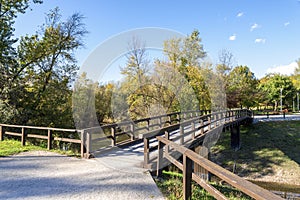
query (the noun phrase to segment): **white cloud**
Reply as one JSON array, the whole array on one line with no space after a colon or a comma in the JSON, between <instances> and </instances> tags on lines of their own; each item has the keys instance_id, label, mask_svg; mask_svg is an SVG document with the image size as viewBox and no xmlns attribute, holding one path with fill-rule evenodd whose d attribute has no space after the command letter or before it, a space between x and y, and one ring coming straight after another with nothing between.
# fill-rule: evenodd
<instances>
[{"instance_id":1,"label":"white cloud","mask_svg":"<svg viewBox=\"0 0 300 200\"><path fill-rule=\"evenodd\" d=\"M255 38L255 43L260 43L264 44L266 41L266 39L262 38L257 38L256 40Z\"/></svg>"},{"instance_id":2,"label":"white cloud","mask_svg":"<svg viewBox=\"0 0 300 200\"><path fill-rule=\"evenodd\" d=\"M231 41L237 40L236 39L236 34L234 34L230 36L229 39Z\"/></svg>"},{"instance_id":3,"label":"white cloud","mask_svg":"<svg viewBox=\"0 0 300 200\"><path fill-rule=\"evenodd\" d=\"M280 65L282 66L271 67L267 69L267 73L278 73L284 75L290 75L294 73L294 71L298 66L297 62L293 62L288 65Z\"/></svg>"},{"instance_id":4,"label":"white cloud","mask_svg":"<svg viewBox=\"0 0 300 200\"><path fill-rule=\"evenodd\" d=\"M255 23L251 26L250 31L252 31L256 29L261 27L256 23Z\"/></svg>"},{"instance_id":5,"label":"white cloud","mask_svg":"<svg viewBox=\"0 0 300 200\"><path fill-rule=\"evenodd\" d=\"M238 18L243 16L244 14L245 13L242 12L238 13L236 17L238 17Z\"/></svg>"},{"instance_id":6,"label":"white cloud","mask_svg":"<svg viewBox=\"0 0 300 200\"><path fill-rule=\"evenodd\" d=\"M290 22L286 22L285 24L284 22L284 26L286 26L290 25Z\"/></svg>"}]
</instances>

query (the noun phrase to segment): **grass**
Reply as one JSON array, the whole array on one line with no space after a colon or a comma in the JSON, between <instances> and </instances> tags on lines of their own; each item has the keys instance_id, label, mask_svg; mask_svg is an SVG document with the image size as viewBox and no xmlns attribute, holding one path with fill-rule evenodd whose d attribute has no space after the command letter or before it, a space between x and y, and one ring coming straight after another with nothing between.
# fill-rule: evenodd
<instances>
[{"instance_id":1,"label":"grass","mask_svg":"<svg viewBox=\"0 0 300 200\"><path fill-rule=\"evenodd\" d=\"M0 157L5 157L17 154L22 152L31 151L35 151L40 150L47 151L47 149L43 147L33 145L33 144L26 142L26 146L22 146L20 141L9 139L5 139L4 141L0 141ZM80 155L71 151L53 150L49 150L52 152L54 152L65 155L70 156L80 157Z\"/></svg>"},{"instance_id":2,"label":"grass","mask_svg":"<svg viewBox=\"0 0 300 200\"><path fill-rule=\"evenodd\" d=\"M227 169L236 173L240 176L250 179L295 184L299 184L300 174L300 155L299 151L300 141L300 122L296 121L279 121L275 122L263 122L246 127L241 127L241 149L237 151L232 150L230 146L230 132L223 133L218 142L212 149L211 159L218 164Z\"/></svg>"},{"instance_id":3,"label":"grass","mask_svg":"<svg viewBox=\"0 0 300 200\"><path fill-rule=\"evenodd\" d=\"M300 193L300 186L299 182L300 178L300 155L299 151L300 143L300 122L296 121L280 121L275 122L263 122L248 126L241 126L241 149L237 151L231 150L230 141L230 132L226 132L221 134L220 138L216 144L211 150L211 160L216 163L240 176L250 180L254 180L258 183L260 181L268 186L272 186L271 190L286 191ZM169 199L182 199L182 174L175 172L164 172L162 179L156 180L157 185L165 196ZM230 199L251 199L251 198L236 190L225 185L220 185L215 182L210 183ZM192 199L215 199L198 185L193 182ZM289 189L285 190L286 186L294 188L292 190ZM258 184L264 187L262 184Z\"/></svg>"},{"instance_id":4,"label":"grass","mask_svg":"<svg viewBox=\"0 0 300 200\"><path fill-rule=\"evenodd\" d=\"M166 198L172 200L178 200L183 199L183 194L182 187L183 189L182 180L182 175L181 173L175 172L163 171L163 177L157 180L156 179L156 183ZM228 198L232 200L246 200L251 199L251 198L237 190L226 185L221 185L215 182L211 182L209 183L220 191ZM192 200L196 200L200 199L211 200L216 199L212 196L197 184L198 183L193 182L192 185Z\"/></svg>"}]
</instances>

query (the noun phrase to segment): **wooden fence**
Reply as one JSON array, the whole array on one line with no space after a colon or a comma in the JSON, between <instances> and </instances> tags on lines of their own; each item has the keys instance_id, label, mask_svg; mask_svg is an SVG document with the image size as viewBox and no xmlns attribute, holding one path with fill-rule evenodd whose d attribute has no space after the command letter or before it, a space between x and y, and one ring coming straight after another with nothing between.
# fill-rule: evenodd
<instances>
[{"instance_id":1,"label":"wooden fence","mask_svg":"<svg viewBox=\"0 0 300 200\"><path fill-rule=\"evenodd\" d=\"M192 192L191 183L193 179L196 182L213 196L217 199L227 199L227 197L214 187L207 181L201 178L201 174L195 173L193 170L193 164L201 167L223 180L232 186L246 194L255 199L261 200L272 199L272 200L283 199L278 196L236 175L214 163L196 153L189 149L181 145L171 141L166 138L157 135L158 145L157 176L161 176L163 167L162 163L164 158L167 159L176 166L183 172L183 196L185 200L190 199ZM167 148L172 148L173 151L180 153L183 157L183 161L181 162L174 158L168 152Z\"/></svg>"},{"instance_id":2,"label":"wooden fence","mask_svg":"<svg viewBox=\"0 0 300 200\"><path fill-rule=\"evenodd\" d=\"M16 125L0 124L0 141L4 141L4 136L7 135L21 137L21 143L23 146L26 144L26 140L29 138L34 138L38 139L47 140L47 146L48 150L52 149L53 147L53 141L57 141L80 144L81 151L81 155L83 158L85 149L82 139L84 137L83 132L84 131L73 129L66 129L56 128L44 127L28 126ZM70 133L73 135L77 134L81 137L78 139L67 137L63 137L55 136L53 135L54 131L56 133L60 133L60 135L66 135L66 133Z\"/></svg>"},{"instance_id":3,"label":"wooden fence","mask_svg":"<svg viewBox=\"0 0 300 200\"><path fill-rule=\"evenodd\" d=\"M164 137L173 141L179 141L179 144L188 146L192 146L191 142L195 142L195 138L203 139L205 134L208 131L221 125L225 128L232 124L241 122L248 119L251 119L253 114L250 110L244 109L239 110L231 110L227 111L215 112L204 115L191 118L182 122L167 126L158 130L153 130L148 132L144 134L140 134L138 138L143 139L144 145L144 167L149 169L153 169L157 156L155 153L152 157L150 152L154 152L157 148L158 143L155 137L164 135ZM179 130L179 134L170 134L176 130ZM196 147L199 144L195 144Z\"/></svg>"}]
</instances>

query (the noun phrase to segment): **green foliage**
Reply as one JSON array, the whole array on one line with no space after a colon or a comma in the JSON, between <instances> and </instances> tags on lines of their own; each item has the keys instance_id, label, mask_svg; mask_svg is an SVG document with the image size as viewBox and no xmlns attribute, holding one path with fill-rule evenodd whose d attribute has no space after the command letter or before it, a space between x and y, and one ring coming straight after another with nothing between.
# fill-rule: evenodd
<instances>
[{"instance_id":1,"label":"green foliage","mask_svg":"<svg viewBox=\"0 0 300 200\"><path fill-rule=\"evenodd\" d=\"M78 69L74 55L74 51L83 46L83 37L87 33L82 22L83 16L77 13L74 14L65 21L62 21L58 7L50 11L46 18L46 22L36 34L21 37L16 51L12 46L17 40L12 40L13 30L13 24L18 12L23 14L29 6L29 1L13 0L15 1L6 1L2 5L1 20L1 26L6 27L0 34L4 39L0 45L1 56L0 67L1 74L0 79L1 84L0 89L0 104L1 114L5 116L1 118L1 122L19 124L27 124L43 126L73 127L71 103L71 92L70 87ZM35 0L34 3L41 3L41 1ZM11 32L8 36L5 31Z\"/></svg>"},{"instance_id":2,"label":"green foliage","mask_svg":"<svg viewBox=\"0 0 300 200\"><path fill-rule=\"evenodd\" d=\"M237 66L230 72L228 76L227 95L228 106L231 108L242 107L244 106L248 108L255 105L255 96L257 92L256 88L258 82L254 75L254 73L250 71L249 67L245 66Z\"/></svg>"},{"instance_id":3,"label":"green foliage","mask_svg":"<svg viewBox=\"0 0 300 200\"><path fill-rule=\"evenodd\" d=\"M167 199L174 200L183 199L183 193L182 174L178 173L163 171L163 177L160 179L156 181L157 186L159 187L162 192L167 198ZM221 191L224 195L230 199L234 200L237 199L251 199L251 198L239 191L227 185L221 185L215 182L211 182L210 184L214 187ZM196 183L192 181L192 200L205 199L211 200L216 199Z\"/></svg>"},{"instance_id":4,"label":"green foliage","mask_svg":"<svg viewBox=\"0 0 300 200\"><path fill-rule=\"evenodd\" d=\"M268 105L272 105L275 111L276 110L277 110L279 102L280 102L281 94L281 90L282 88L282 93L283 105L287 106L288 108L292 103L293 97L295 97L296 91L295 93L295 88L290 77L281 75L279 74L270 74L268 75L262 79L261 79L258 87L263 94L264 98L262 99L261 100Z\"/></svg>"},{"instance_id":5,"label":"green foliage","mask_svg":"<svg viewBox=\"0 0 300 200\"><path fill-rule=\"evenodd\" d=\"M43 150L43 148L29 144L25 146L22 146L20 141L14 140L3 140L5 141L0 141L0 157L8 156L16 154L21 152L35 150Z\"/></svg>"}]
</instances>

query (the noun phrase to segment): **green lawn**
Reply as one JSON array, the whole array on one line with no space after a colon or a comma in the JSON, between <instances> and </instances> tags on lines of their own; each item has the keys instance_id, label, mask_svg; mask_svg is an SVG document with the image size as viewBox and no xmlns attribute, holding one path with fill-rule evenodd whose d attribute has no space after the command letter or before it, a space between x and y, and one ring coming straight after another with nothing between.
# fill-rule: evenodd
<instances>
[{"instance_id":1,"label":"green lawn","mask_svg":"<svg viewBox=\"0 0 300 200\"><path fill-rule=\"evenodd\" d=\"M231 171L235 171L238 175L246 178L276 182L295 184L299 184L300 176L300 122L296 121L279 121L275 122L263 122L241 128L241 149L235 152L230 146L230 132L223 133L218 142L212 149L212 160L223 167Z\"/></svg>"},{"instance_id":2,"label":"green lawn","mask_svg":"<svg viewBox=\"0 0 300 200\"><path fill-rule=\"evenodd\" d=\"M5 139L4 141L0 141L0 157L4 157L9 156L23 152L29 151L40 150L47 151L47 149L43 147L33 145L30 143L26 142L26 146L22 146L20 141L14 140ZM80 155L79 153L75 153L69 150L70 151L55 150L51 150L49 151L54 152L62 154L69 156L73 156L80 157Z\"/></svg>"},{"instance_id":3,"label":"green lawn","mask_svg":"<svg viewBox=\"0 0 300 200\"><path fill-rule=\"evenodd\" d=\"M182 174L177 172L169 172L163 171L163 177L158 180L156 180L156 183L164 195L167 199L174 200L179 200L183 199L183 194L182 187L183 189L182 180ZM226 185L221 185L215 182L211 182L210 184L214 187L218 189L220 191L228 198L232 200L245 200L252 199L252 198L233 188ZM198 183L193 182L192 185L192 200L197 200L201 199L210 200L216 199L212 196L197 184Z\"/></svg>"},{"instance_id":4,"label":"green lawn","mask_svg":"<svg viewBox=\"0 0 300 200\"><path fill-rule=\"evenodd\" d=\"M14 140L3 140L5 141L0 141L0 157L3 157L12 155L17 154L21 152L29 151L34 150L45 150L44 148L37 146L31 145L31 144L24 146L22 146L20 141Z\"/></svg>"}]
</instances>

